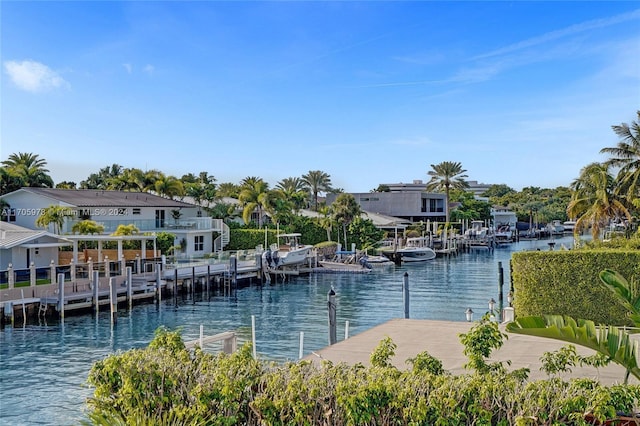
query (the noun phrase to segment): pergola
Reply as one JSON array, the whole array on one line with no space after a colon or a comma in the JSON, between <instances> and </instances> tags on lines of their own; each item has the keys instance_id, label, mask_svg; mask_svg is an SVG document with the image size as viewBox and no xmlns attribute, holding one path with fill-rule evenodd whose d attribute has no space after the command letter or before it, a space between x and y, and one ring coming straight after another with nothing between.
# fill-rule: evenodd
<instances>
[{"instance_id":1,"label":"pergola","mask_svg":"<svg viewBox=\"0 0 640 426\"><path fill-rule=\"evenodd\" d=\"M103 261L102 256L102 249L103 242L117 242L118 261L123 255L123 241L141 241L141 251L140 258L144 259L146 255L146 241L153 240L153 250L154 256L157 251L156 242L156 236L155 233L149 235L128 235L124 236L102 235L64 235L64 238L71 241L73 245L73 260L76 264L78 261L78 244L80 241L89 242L96 241L98 246L98 262Z\"/></svg>"}]
</instances>

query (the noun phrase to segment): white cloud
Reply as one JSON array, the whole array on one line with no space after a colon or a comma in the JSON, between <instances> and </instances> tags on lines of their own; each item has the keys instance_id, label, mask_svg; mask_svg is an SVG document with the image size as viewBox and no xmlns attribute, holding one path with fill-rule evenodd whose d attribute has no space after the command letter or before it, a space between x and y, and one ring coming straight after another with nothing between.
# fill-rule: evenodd
<instances>
[{"instance_id":1,"label":"white cloud","mask_svg":"<svg viewBox=\"0 0 640 426\"><path fill-rule=\"evenodd\" d=\"M132 65L129 63L125 63L123 64L122 64L125 69L129 75L130 74L132 73Z\"/></svg>"},{"instance_id":2,"label":"white cloud","mask_svg":"<svg viewBox=\"0 0 640 426\"><path fill-rule=\"evenodd\" d=\"M5 71L15 85L21 89L35 93L62 87L69 85L61 76L44 64L30 60L26 60L21 62L15 61L5 61L4 65Z\"/></svg>"},{"instance_id":3,"label":"white cloud","mask_svg":"<svg viewBox=\"0 0 640 426\"><path fill-rule=\"evenodd\" d=\"M151 74L154 72L155 68L153 65L147 64L143 69L146 73Z\"/></svg>"}]
</instances>

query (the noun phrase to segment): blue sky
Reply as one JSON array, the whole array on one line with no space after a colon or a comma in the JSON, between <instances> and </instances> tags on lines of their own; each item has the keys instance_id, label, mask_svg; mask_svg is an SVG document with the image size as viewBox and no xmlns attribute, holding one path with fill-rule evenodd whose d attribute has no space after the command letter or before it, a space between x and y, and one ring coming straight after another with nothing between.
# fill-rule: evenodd
<instances>
[{"instance_id":1,"label":"blue sky","mask_svg":"<svg viewBox=\"0 0 640 426\"><path fill-rule=\"evenodd\" d=\"M633 121L640 106L640 2L442 2L432 1L218 2L214 1L106 2L4 1L0 3L1 34L0 159L14 152L34 152L47 160L53 181L71 180L77 182L111 163L143 169L157 169L176 176L207 171L221 182L239 183L246 176L260 176L273 186L280 180L320 169L330 174L334 186L349 192L368 192L382 183L426 181L430 165L445 161L460 161L470 179L489 184L504 183L518 190L526 186L553 187L569 185L587 163L605 160L599 149L619 142L610 125Z\"/></svg>"}]
</instances>

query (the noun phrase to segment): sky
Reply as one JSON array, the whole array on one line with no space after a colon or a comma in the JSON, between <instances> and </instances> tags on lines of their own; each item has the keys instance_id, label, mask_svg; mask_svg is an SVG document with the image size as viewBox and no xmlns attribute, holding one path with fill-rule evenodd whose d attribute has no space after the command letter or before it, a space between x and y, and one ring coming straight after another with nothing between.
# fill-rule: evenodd
<instances>
[{"instance_id":1,"label":"sky","mask_svg":"<svg viewBox=\"0 0 640 426\"><path fill-rule=\"evenodd\" d=\"M488 184L505 184L517 190L530 186L549 188L570 185L586 164L607 159L599 150L619 143L611 126L636 120L640 104L640 2L608 1L485 1L133 1L10 1L0 1L0 160L18 152L31 152L45 159L54 182L83 180L100 169L115 163L144 170L156 169L173 176L206 171L220 183L238 183L247 176L261 177L273 187L282 179L320 170L330 175L333 186L348 192L368 192L385 183L427 182L431 165L446 161L460 162L469 179Z\"/></svg>"}]
</instances>

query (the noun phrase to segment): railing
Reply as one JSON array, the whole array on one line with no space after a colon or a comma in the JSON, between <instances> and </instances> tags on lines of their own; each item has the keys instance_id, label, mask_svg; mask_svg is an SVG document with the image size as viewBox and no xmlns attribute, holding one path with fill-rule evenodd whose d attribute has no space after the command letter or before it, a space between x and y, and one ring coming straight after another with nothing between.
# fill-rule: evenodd
<instances>
[{"instance_id":1,"label":"railing","mask_svg":"<svg viewBox=\"0 0 640 426\"><path fill-rule=\"evenodd\" d=\"M104 227L104 233L109 234L117 230L119 225L133 225L142 232L163 231L169 232L173 230L202 230L223 232L225 224L222 219L216 219L208 217L194 217L175 220L171 219L167 219L162 221L153 219L138 219L100 220L96 222ZM62 229L62 233L72 234L73 225L80 220L73 220L65 223Z\"/></svg>"},{"instance_id":2,"label":"railing","mask_svg":"<svg viewBox=\"0 0 640 426\"><path fill-rule=\"evenodd\" d=\"M51 284L56 283L59 274L64 274L64 278L65 282L76 282L79 280L91 280L93 271L98 271L100 277L118 276L124 275L127 267L131 267L134 274L154 272L158 264L162 268L162 257L144 259L112 261L107 260L102 262L71 263L64 265L58 265L51 263L49 267L36 267L32 264L31 268L25 268L15 269L10 266L7 270L0 271L0 288L31 287L43 284Z\"/></svg>"}]
</instances>

